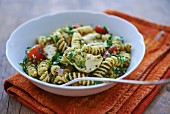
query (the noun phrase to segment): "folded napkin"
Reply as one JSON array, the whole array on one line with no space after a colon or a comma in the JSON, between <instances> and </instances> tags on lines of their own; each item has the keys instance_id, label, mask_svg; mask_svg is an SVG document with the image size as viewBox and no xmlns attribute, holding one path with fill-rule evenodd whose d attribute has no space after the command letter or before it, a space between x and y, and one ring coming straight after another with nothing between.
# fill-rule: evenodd
<instances>
[{"instance_id":1,"label":"folded napkin","mask_svg":"<svg viewBox=\"0 0 170 114\"><path fill-rule=\"evenodd\" d=\"M67 113L74 114L91 114L116 113L120 114L131 113L138 114L143 113L146 108L149 104L154 98L161 88L161 85L157 86L151 85L137 85L118 83L113 87L103 92L93 95L82 97L69 97L52 94L45 91L37 87L24 77L18 73L16 73L4 81L4 89L9 95L34 111L38 113L52 113L50 114L56 113L63 114ZM136 70L127 77L127 79L142 80L148 80L148 81L152 80L167 79L170 75L170 63L169 65L170 57L170 27L163 26L146 21L115 11L111 10L106 10L105 13L118 16L124 18L132 23L138 28L139 32L143 34L145 40L146 48L146 53L144 58L142 62Z\"/></svg>"}]
</instances>

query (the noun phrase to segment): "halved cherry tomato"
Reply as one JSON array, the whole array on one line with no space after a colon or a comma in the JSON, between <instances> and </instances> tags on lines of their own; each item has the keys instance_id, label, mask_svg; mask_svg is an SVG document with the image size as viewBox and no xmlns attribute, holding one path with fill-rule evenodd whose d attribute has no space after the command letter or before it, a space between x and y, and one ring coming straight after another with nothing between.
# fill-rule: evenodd
<instances>
[{"instance_id":1,"label":"halved cherry tomato","mask_svg":"<svg viewBox=\"0 0 170 114\"><path fill-rule=\"evenodd\" d=\"M108 50L109 53L117 54L117 50L116 45L112 45Z\"/></svg>"},{"instance_id":2,"label":"halved cherry tomato","mask_svg":"<svg viewBox=\"0 0 170 114\"><path fill-rule=\"evenodd\" d=\"M98 33L103 34L107 34L108 32L104 27L96 26L95 25L94 31L96 31Z\"/></svg>"},{"instance_id":3,"label":"halved cherry tomato","mask_svg":"<svg viewBox=\"0 0 170 114\"><path fill-rule=\"evenodd\" d=\"M38 45L34 46L31 50L27 52L27 57L32 60L34 60L35 63L39 61L45 60L46 58L46 57L43 53L44 51L42 46L41 45Z\"/></svg>"}]
</instances>

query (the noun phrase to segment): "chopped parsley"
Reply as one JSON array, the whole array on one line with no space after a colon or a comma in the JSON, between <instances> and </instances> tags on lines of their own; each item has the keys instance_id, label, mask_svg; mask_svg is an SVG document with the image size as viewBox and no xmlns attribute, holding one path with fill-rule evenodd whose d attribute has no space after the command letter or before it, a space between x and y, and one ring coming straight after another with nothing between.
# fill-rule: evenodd
<instances>
[{"instance_id":1,"label":"chopped parsley","mask_svg":"<svg viewBox=\"0 0 170 114\"><path fill-rule=\"evenodd\" d=\"M47 56L47 55L43 50L42 48L38 48L38 50L41 54L45 55L46 58Z\"/></svg>"},{"instance_id":2,"label":"chopped parsley","mask_svg":"<svg viewBox=\"0 0 170 114\"><path fill-rule=\"evenodd\" d=\"M122 36L113 36L114 39L118 39L123 45L124 43L124 41Z\"/></svg>"},{"instance_id":3,"label":"chopped parsley","mask_svg":"<svg viewBox=\"0 0 170 114\"><path fill-rule=\"evenodd\" d=\"M112 45L112 36L114 35L110 34L109 39L107 41L107 48L111 47Z\"/></svg>"},{"instance_id":4,"label":"chopped parsley","mask_svg":"<svg viewBox=\"0 0 170 114\"><path fill-rule=\"evenodd\" d=\"M99 81L95 81L95 84L100 84L104 82Z\"/></svg>"},{"instance_id":5,"label":"chopped parsley","mask_svg":"<svg viewBox=\"0 0 170 114\"><path fill-rule=\"evenodd\" d=\"M53 75L51 75L51 82L54 82L55 78L55 76Z\"/></svg>"},{"instance_id":6,"label":"chopped parsley","mask_svg":"<svg viewBox=\"0 0 170 114\"><path fill-rule=\"evenodd\" d=\"M120 75L124 74L127 70L127 68L119 68L116 67L112 68L112 71L116 74L120 74Z\"/></svg>"},{"instance_id":7,"label":"chopped parsley","mask_svg":"<svg viewBox=\"0 0 170 114\"><path fill-rule=\"evenodd\" d=\"M59 40L59 37L55 34L53 34L54 38L55 39L53 39L56 44Z\"/></svg>"},{"instance_id":8,"label":"chopped parsley","mask_svg":"<svg viewBox=\"0 0 170 114\"><path fill-rule=\"evenodd\" d=\"M85 64L86 60L82 60L77 62L76 61L76 65L81 68L85 68Z\"/></svg>"},{"instance_id":9,"label":"chopped parsley","mask_svg":"<svg viewBox=\"0 0 170 114\"><path fill-rule=\"evenodd\" d=\"M72 31L73 27L69 25L70 26L67 26L70 31L71 29Z\"/></svg>"},{"instance_id":10,"label":"chopped parsley","mask_svg":"<svg viewBox=\"0 0 170 114\"><path fill-rule=\"evenodd\" d=\"M108 30L106 26L103 26L103 27L108 33Z\"/></svg>"},{"instance_id":11,"label":"chopped parsley","mask_svg":"<svg viewBox=\"0 0 170 114\"><path fill-rule=\"evenodd\" d=\"M27 47L26 52L26 54L30 51L32 47Z\"/></svg>"},{"instance_id":12,"label":"chopped parsley","mask_svg":"<svg viewBox=\"0 0 170 114\"><path fill-rule=\"evenodd\" d=\"M68 52L66 55L71 63L75 62L73 60L73 58L76 54L71 53L73 52Z\"/></svg>"},{"instance_id":13,"label":"chopped parsley","mask_svg":"<svg viewBox=\"0 0 170 114\"><path fill-rule=\"evenodd\" d=\"M74 28L72 26L68 26L63 28L60 30L70 35L71 35L75 32L71 30Z\"/></svg>"},{"instance_id":14,"label":"chopped parsley","mask_svg":"<svg viewBox=\"0 0 170 114\"><path fill-rule=\"evenodd\" d=\"M69 75L67 75L66 78L68 81L71 81L71 78L70 80Z\"/></svg>"},{"instance_id":15,"label":"chopped parsley","mask_svg":"<svg viewBox=\"0 0 170 114\"><path fill-rule=\"evenodd\" d=\"M111 54L116 57L120 60L120 62L124 63L125 62L130 62L130 60L123 56L115 54Z\"/></svg>"},{"instance_id":16,"label":"chopped parsley","mask_svg":"<svg viewBox=\"0 0 170 114\"><path fill-rule=\"evenodd\" d=\"M19 64L23 69L23 71L27 73L27 69L26 65L29 60L27 56L24 57L26 58L24 58L22 63L19 63Z\"/></svg>"},{"instance_id":17,"label":"chopped parsley","mask_svg":"<svg viewBox=\"0 0 170 114\"><path fill-rule=\"evenodd\" d=\"M69 31L64 31L69 34L73 34L75 32L71 30Z\"/></svg>"},{"instance_id":18,"label":"chopped parsley","mask_svg":"<svg viewBox=\"0 0 170 114\"><path fill-rule=\"evenodd\" d=\"M52 61L54 65L55 65L59 64L62 57L60 52L57 50L55 55L52 57Z\"/></svg>"},{"instance_id":19,"label":"chopped parsley","mask_svg":"<svg viewBox=\"0 0 170 114\"><path fill-rule=\"evenodd\" d=\"M39 77L41 76L37 76L33 78L38 79L41 78Z\"/></svg>"}]
</instances>

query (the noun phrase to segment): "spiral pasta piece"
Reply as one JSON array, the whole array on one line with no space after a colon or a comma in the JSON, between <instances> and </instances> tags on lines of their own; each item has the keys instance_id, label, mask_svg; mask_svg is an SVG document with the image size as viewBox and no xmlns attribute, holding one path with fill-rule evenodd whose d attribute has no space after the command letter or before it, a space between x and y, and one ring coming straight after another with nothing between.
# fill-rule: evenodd
<instances>
[{"instance_id":1,"label":"spiral pasta piece","mask_svg":"<svg viewBox=\"0 0 170 114\"><path fill-rule=\"evenodd\" d=\"M74 32L78 32L82 35L89 34L87 33L92 33L93 32L93 28L90 26L81 26L83 27L79 27L75 29L73 29Z\"/></svg>"},{"instance_id":2,"label":"spiral pasta piece","mask_svg":"<svg viewBox=\"0 0 170 114\"><path fill-rule=\"evenodd\" d=\"M63 76L56 76L55 81L54 79L54 83L60 84L65 83L72 80L77 78L86 77L84 73L78 72L74 72L70 73L67 73ZM80 81L75 84L78 85L82 85L86 86L91 85L96 83L93 81L88 80L86 81Z\"/></svg>"},{"instance_id":3,"label":"spiral pasta piece","mask_svg":"<svg viewBox=\"0 0 170 114\"><path fill-rule=\"evenodd\" d=\"M123 58L124 60L122 61L123 67L128 67L130 63L131 59L130 53L128 53L124 51L122 51L121 53L120 51L120 56L125 57Z\"/></svg>"},{"instance_id":4,"label":"spiral pasta piece","mask_svg":"<svg viewBox=\"0 0 170 114\"><path fill-rule=\"evenodd\" d=\"M99 67L99 68L96 69L93 73L94 76L101 77L105 77L108 71L114 67L124 67L124 63L126 66L126 61L121 59L124 59L123 56L117 56L119 57L113 56L106 58L101 64ZM121 57L123 58L120 58Z\"/></svg>"},{"instance_id":5,"label":"spiral pasta piece","mask_svg":"<svg viewBox=\"0 0 170 114\"><path fill-rule=\"evenodd\" d=\"M36 39L36 43L40 45L45 46L46 42L47 44L47 40L46 36L40 36Z\"/></svg>"},{"instance_id":6,"label":"spiral pasta piece","mask_svg":"<svg viewBox=\"0 0 170 114\"><path fill-rule=\"evenodd\" d=\"M113 67L123 67L123 60L121 60L122 58L121 59L122 56L117 57L115 56L111 56L112 62L111 60L112 66ZM106 57L106 59L107 59L107 58Z\"/></svg>"},{"instance_id":7,"label":"spiral pasta piece","mask_svg":"<svg viewBox=\"0 0 170 114\"><path fill-rule=\"evenodd\" d=\"M60 63L65 66L68 66L70 62L65 58L65 53L64 56L62 56L61 60L60 58Z\"/></svg>"},{"instance_id":8,"label":"spiral pasta piece","mask_svg":"<svg viewBox=\"0 0 170 114\"><path fill-rule=\"evenodd\" d=\"M50 69L50 64L49 60L45 60L41 62L38 66L38 75L41 77L39 79L45 82L49 82L50 80L50 74L48 72L49 67Z\"/></svg>"},{"instance_id":9,"label":"spiral pasta piece","mask_svg":"<svg viewBox=\"0 0 170 114\"><path fill-rule=\"evenodd\" d=\"M61 32L62 35L64 39L68 46L71 46L72 34L69 34L65 32Z\"/></svg>"},{"instance_id":10,"label":"spiral pasta piece","mask_svg":"<svg viewBox=\"0 0 170 114\"><path fill-rule=\"evenodd\" d=\"M90 45L83 45L82 49L81 47L82 51L83 51L87 53L95 55L102 54L104 53L106 49L105 50L105 46L101 45L92 46Z\"/></svg>"},{"instance_id":11,"label":"spiral pasta piece","mask_svg":"<svg viewBox=\"0 0 170 114\"><path fill-rule=\"evenodd\" d=\"M75 32L74 31L71 43L71 47L79 49L77 48L81 48L80 47L81 43L80 45L81 41L81 38L82 40L81 35L82 34Z\"/></svg>"},{"instance_id":12,"label":"spiral pasta piece","mask_svg":"<svg viewBox=\"0 0 170 114\"><path fill-rule=\"evenodd\" d=\"M131 52L131 44L127 43L123 44L116 44L116 47L117 51L125 51L129 53Z\"/></svg>"},{"instance_id":13,"label":"spiral pasta piece","mask_svg":"<svg viewBox=\"0 0 170 114\"><path fill-rule=\"evenodd\" d=\"M50 37L42 36L38 36L40 37L36 38L36 43L44 47L45 46L48 44L50 44L54 43L52 38Z\"/></svg>"},{"instance_id":14,"label":"spiral pasta piece","mask_svg":"<svg viewBox=\"0 0 170 114\"><path fill-rule=\"evenodd\" d=\"M93 76L102 77L100 78L105 77L106 73L107 75L108 70L112 68L113 67L112 62L113 64L113 59L109 57L107 58L103 61L99 67L100 68L98 68L93 72Z\"/></svg>"},{"instance_id":15,"label":"spiral pasta piece","mask_svg":"<svg viewBox=\"0 0 170 114\"><path fill-rule=\"evenodd\" d=\"M111 68L108 72L107 77L110 78L116 78L120 76L121 75L114 72L113 71Z\"/></svg>"},{"instance_id":16,"label":"spiral pasta piece","mask_svg":"<svg viewBox=\"0 0 170 114\"><path fill-rule=\"evenodd\" d=\"M38 73L37 74L37 70L35 66L36 65L30 64L32 65L28 65L27 68L27 72L29 76L36 77Z\"/></svg>"},{"instance_id":17,"label":"spiral pasta piece","mask_svg":"<svg viewBox=\"0 0 170 114\"><path fill-rule=\"evenodd\" d=\"M59 50L63 53L67 48L68 47L67 44L64 39L60 32L56 31L57 32L52 35L52 36L58 50Z\"/></svg>"},{"instance_id":18,"label":"spiral pasta piece","mask_svg":"<svg viewBox=\"0 0 170 114\"><path fill-rule=\"evenodd\" d=\"M103 34L101 37L103 42L107 41L109 39L110 35L111 34Z\"/></svg>"},{"instance_id":19,"label":"spiral pasta piece","mask_svg":"<svg viewBox=\"0 0 170 114\"><path fill-rule=\"evenodd\" d=\"M47 71L45 72L41 75L39 79L45 82L50 82L51 76Z\"/></svg>"},{"instance_id":20,"label":"spiral pasta piece","mask_svg":"<svg viewBox=\"0 0 170 114\"><path fill-rule=\"evenodd\" d=\"M118 45L122 45L122 44L119 40L115 39L117 40L113 40L112 43Z\"/></svg>"},{"instance_id":21,"label":"spiral pasta piece","mask_svg":"<svg viewBox=\"0 0 170 114\"><path fill-rule=\"evenodd\" d=\"M56 65L52 65L50 70L52 75L56 76L57 74L58 76L58 71L60 68L60 66Z\"/></svg>"}]
</instances>

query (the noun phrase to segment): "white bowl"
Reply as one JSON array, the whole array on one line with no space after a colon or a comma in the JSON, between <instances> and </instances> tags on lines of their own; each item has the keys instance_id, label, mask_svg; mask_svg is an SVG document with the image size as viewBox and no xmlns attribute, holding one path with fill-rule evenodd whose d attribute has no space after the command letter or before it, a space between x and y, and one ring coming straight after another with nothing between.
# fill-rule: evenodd
<instances>
[{"instance_id":1,"label":"white bowl","mask_svg":"<svg viewBox=\"0 0 170 114\"><path fill-rule=\"evenodd\" d=\"M23 24L16 29L12 34L6 44L6 55L8 60L13 67L21 74L32 82L32 83L46 91L56 94L67 96L85 96L95 94L101 92L110 88L116 84L114 83L105 83L96 85L88 86L66 86L62 87L57 85L44 82L33 78L29 76L23 71L21 66L17 63L23 62L22 61L25 55L25 51L27 47L33 46L35 43L35 39L37 36L44 35L48 35L54 30L58 28L66 25L70 25L79 23L85 25L105 25L109 30L109 31L115 35L123 36L125 42L131 43L132 45L131 58L131 62L129 67L126 73L122 76L117 79L121 79L127 76L133 71L135 70L142 60L144 56L145 50L144 40L142 36L135 27L134 25L123 19L115 16L110 16L106 14L93 12L89 11L65 11L67 12L62 12L44 15L37 18L31 20Z\"/></svg>"}]
</instances>

